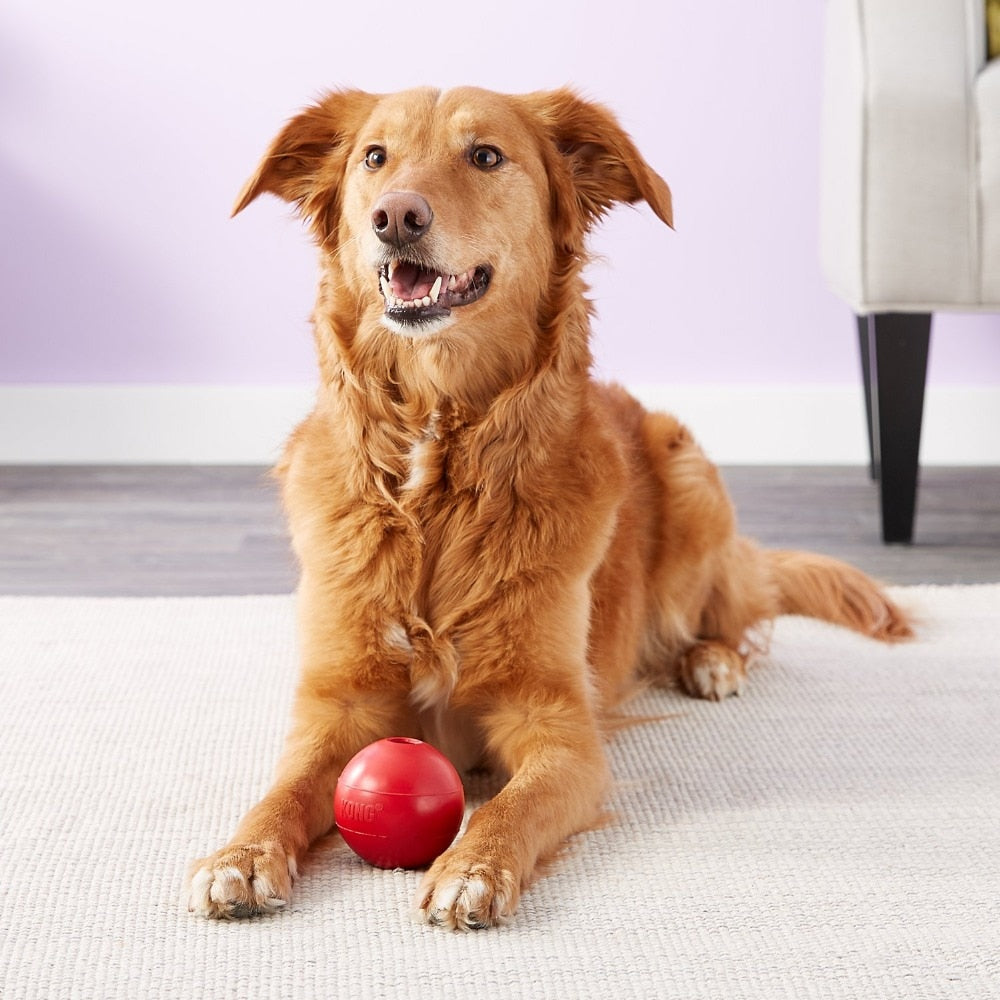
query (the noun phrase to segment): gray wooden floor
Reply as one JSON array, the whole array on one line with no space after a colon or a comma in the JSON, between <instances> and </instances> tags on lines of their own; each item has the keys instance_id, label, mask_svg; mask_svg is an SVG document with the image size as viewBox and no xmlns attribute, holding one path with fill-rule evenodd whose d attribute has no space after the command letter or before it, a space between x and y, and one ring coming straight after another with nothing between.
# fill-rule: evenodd
<instances>
[{"instance_id":1,"label":"gray wooden floor","mask_svg":"<svg viewBox=\"0 0 1000 1000\"><path fill-rule=\"evenodd\" d=\"M253 467L56 467L0 466L0 593L31 595L195 595L281 593L294 589L296 576L275 490L265 469ZM723 470L739 512L742 531L768 545L812 549L845 558L892 584L1000 582L1000 468L925 469L922 478L915 545L886 547L878 541L877 492L862 468L773 467L731 467Z\"/></svg>"}]
</instances>

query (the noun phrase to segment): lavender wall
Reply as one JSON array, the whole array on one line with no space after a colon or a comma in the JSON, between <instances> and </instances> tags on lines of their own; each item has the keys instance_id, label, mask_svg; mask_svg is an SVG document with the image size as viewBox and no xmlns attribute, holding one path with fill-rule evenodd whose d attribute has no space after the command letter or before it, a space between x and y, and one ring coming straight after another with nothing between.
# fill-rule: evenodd
<instances>
[{"instance_id":1,"label":"lavender wall","mask_svg":"<svg viewBox=\"0 0 1000 1000\"><path fill-rule=\"evenodd\" d=\"M508 0L503 4L466 5L430 0L420 4L285 0L280 4L46 0L6 0L0 15L0 383L298 383L313 379L307 318L313 290L314 257L299 226L276 201L263 201L233 222L227 216L234 196L282 119L323 88L342 84L383 91L418 84L473 83L514 92L571 83L615 107L642 149L675 189L677 233L668 232L646 211L620 210L601 230L594 247L607 258L591 272L599 313L597 352L603 372L633 383L855 383L857 365L849 312L823 288L817 260L817 160L822 1L774 0L761 4L673 0L661 5L624 0L599 8L571 0ZM946 384L1000 385L1000 316L941 317L933 348L931 380Z\"/></svg>"}]
</instances>

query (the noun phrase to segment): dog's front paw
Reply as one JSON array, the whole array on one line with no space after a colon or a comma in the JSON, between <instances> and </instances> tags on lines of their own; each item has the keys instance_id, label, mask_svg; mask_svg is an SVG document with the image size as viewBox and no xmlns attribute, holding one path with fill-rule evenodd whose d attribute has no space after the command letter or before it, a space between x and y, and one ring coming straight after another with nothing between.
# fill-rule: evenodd
<instances>
[{"instance_id":1,"label":"dog's front paw","mask_svg":"<svg viewBox=\"0 0 1000 1000\"><path fill-rule=\"evenodd\" d=\"M428 871L421 885L417 903L419 917L428 924L461 931L480 930L502 923L515 913L520 893L519 881L511 871L480 862L470 864L459 849L453 849L440 857Z\"/></svg>"},{"instance_id":2,"label":"dog's front paw","mask_svg":"<svg viewBox=\"0 0 1000 1000\"><path fill-rule=\"evenodd\" d=\"M286 906L290 899L292 882L295 876L295 859L285 852L280 844L274 841L257 844L230 846L205 859L196 862L191 866L189 883L188 908L190 912L209 918L236 919L274 912Z\"/></svg>"}]
</instances>

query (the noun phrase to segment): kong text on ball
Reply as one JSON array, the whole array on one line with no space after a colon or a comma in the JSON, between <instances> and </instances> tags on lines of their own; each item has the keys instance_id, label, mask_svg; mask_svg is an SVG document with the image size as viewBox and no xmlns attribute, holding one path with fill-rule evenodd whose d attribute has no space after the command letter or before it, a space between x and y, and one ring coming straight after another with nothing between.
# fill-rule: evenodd
<instances>
[{"instance_id":1,"label":"kong text on ball","mask_svg":"<svg viewBox=\"0 0 1000 1000\"><path fill-rule=\"evenodd\" d=\"M464 792L460 776L448 759L435 748L419 740L398 737L380 740L367 746L351 759L338 780L334 797L335 821L346 843L363 859L380 868L420 868L429 864L451 844L459 830L464 813Z\"/></svg>"}]
</instances>

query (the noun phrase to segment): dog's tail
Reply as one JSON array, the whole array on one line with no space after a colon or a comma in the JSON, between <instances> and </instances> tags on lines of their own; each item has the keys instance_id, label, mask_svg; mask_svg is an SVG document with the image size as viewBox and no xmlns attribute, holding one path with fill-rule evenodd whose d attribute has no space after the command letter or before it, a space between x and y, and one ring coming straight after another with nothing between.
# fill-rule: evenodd
<instances>
[{"instance_id":1,"label":"dog's tail","mask_svg":"<svg viewBox=\"0 0 1000 1000\"><path fill-rule=\"evenodd\" d=\"M780 613L804 615L847 627L864 635L886 642L897 642L912 637L913 633L909 617L884 591L878 584L863 572L837 559L802 551L770 550L766 553L780 596Z\"/></svg>"}]
</instances>

